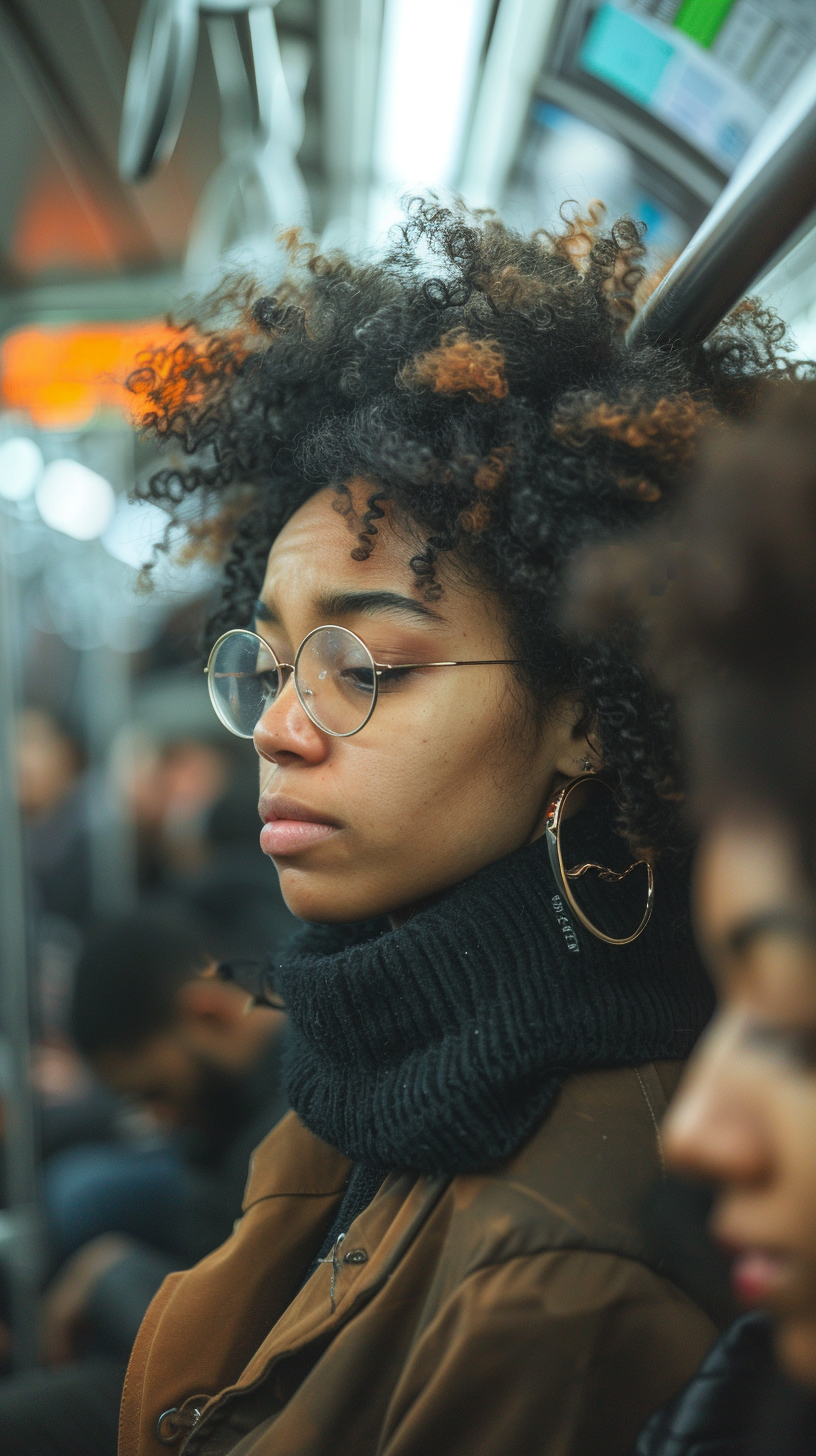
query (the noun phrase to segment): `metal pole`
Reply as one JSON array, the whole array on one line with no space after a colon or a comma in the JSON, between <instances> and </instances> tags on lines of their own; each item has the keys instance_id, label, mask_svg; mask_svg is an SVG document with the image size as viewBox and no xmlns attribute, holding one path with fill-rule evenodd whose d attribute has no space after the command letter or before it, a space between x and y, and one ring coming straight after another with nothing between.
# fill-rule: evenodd
<instances>
[{"instance_id":1,"label":"metal pole","mask_svg":"<svg viewBox=\"0 0 816 1456\"><path fill-rule=\"evenodd\" d=\"M709 214L627 331L629 346L670 342L693 343L703 340L746 292L816 205L816 55L808 61L784 101L776 108Z\"/></svg>"},{"instance_id":2,"label":"metal pole","mask_svg":"<svg viewBox=\"0 0 816 1456\"><path fill-rule=\"evenodd\" d=\"M119 732L131 718L129 663L127 655L105 644L83 652L80 667L80 676L86 736L91 762L92 787L89 809L92 908L95 915L106 917L129 913L136 908L136 856L133 829L128 819L120 785L114 780L112 752Z\"/></svg>"},{"instance_id":3,"label":"metal pole","mask_svg":"<svg viewBox=\"0 0 816 1456\"><path fill-rule=\"evenodd\" d=\"M30 1076L30 1018L23 851L16 787L15 710L17 704L18 644L16 585L7 562L7 533L11 522L0 519L0 1028L0 1081L6 1117L5 1158L8 1207L0 1224L0 1255L7 1269L10 1298L14 1363L18 1369L34 1367L38 1360L38 1300L41 1265L41 1246L38 1201L38 1146L35 1102Z\"/></svg>"}]
</instances>

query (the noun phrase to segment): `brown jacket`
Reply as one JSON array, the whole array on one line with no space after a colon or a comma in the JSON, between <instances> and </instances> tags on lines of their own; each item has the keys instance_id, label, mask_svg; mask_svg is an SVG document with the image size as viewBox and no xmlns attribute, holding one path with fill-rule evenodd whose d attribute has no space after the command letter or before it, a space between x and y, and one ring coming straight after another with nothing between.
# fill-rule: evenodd
<instances>
[{"instance_id":1,"label":"brown jacket","mask_svg":"<svg viewBox=\"0 0 816 1456\"><path fill-rule=\"evenodd\" d=\"M546 1121L512 1160L486 1173L445 1180L392 1176L348 1231L333 1264L325 1264L296 1292L342 1197L350 1165L289 1113L254 1155L241 1221L229 1241L190 1271L169 1276L146 1316L133 1352L123 1399L120 1456L161 1456L170 1444L195 1456L433 1456L614 1456L627 1450L645 1417L689 1379L716 1334L712 1321L678 1288L654 1269L639 1213L645 1191L661 1171L658 1123L679 1074L675 1063L591 1073L571 1078Z\"/></svg>"}]
</instances>

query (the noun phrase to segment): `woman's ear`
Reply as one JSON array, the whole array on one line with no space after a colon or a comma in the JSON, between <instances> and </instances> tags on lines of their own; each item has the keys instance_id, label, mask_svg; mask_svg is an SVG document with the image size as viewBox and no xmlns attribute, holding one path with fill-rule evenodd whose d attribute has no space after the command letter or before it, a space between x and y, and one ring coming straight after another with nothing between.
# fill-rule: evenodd
<instances>
[{"instance_id":1,"label":"woman's ear","mask_svg":"<svg viewBox=\"0 0 816 1456\"><path fill-rule=\"evenodd\" d=\"M583 751L583 755L593 771L599 772L603 767L603 754L599 738L592 718L588 718L579 733L579 746Z\"/></svg>"},{"instance_id":2,"label":"woman's ear","mask_svg":"<svg viewBox=\"0 0 816 1456\"><path fill-rule=\"evenodd\" d=\"M603 758L592 715L587 712L586 705L580 700L564 699L557 710L557 721L561 727L560 742L556 744L555 771L567 780L590 771L599 771L603 765Z\"/></svg>"}]
</instances>

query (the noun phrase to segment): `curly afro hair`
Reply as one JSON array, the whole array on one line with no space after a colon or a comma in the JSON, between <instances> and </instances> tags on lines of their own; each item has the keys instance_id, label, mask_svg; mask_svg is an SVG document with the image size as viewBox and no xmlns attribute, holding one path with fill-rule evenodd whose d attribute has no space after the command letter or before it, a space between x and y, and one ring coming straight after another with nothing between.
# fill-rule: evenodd
<instances>
[{"instance_id":1,"label":"curly afro hair","mask_svg":"<svg viewBox=\"0 0 816 1456\"><path fill-rule=\"evenodd\" d=\"M755 305L744 305L699 348L627 348L623 335L644 290L642 228L627 218L604 231L598 206L565 221L561 232L521 236L496 218L419 199L411 203L383 258L358 262L339 252L325 255L290 235L290 276L270 294L252 282L233 283L210 298L179 331L177 343L142 358L129 382L144 429L173 447L176 457L139 492L178 509L194 493L201 504L193 538L227 550L221 598L211 633L249 622L272 540L299 506L322 487L333 487L349 515L351 555L359 559L374 551L385 499L419 526L423 544L410 561L419 587L429 598L441 592L436 563L446 557L497 595L504 607L512 648L533 703L540 707L568 688L584 702L621 804L621 825L634 843L657 852L679 844L682 783L671 702L639 667L631 633L569 639L558 623L564 567L577 548L642 524L674 494L704 425L749 411L761 378L788 373L783 324ZM370 486L366 510L355 516L347 485L360 477Z\"/></svg>"}]
</instances>

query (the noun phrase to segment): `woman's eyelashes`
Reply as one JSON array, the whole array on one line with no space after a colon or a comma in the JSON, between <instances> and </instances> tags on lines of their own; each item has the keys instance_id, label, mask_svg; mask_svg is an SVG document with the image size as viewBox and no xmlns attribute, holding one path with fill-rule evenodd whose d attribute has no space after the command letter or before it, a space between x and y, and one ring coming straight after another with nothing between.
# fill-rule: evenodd
<instances>
[{"instance_id":1,"label":"woman's eyelashes","mask_svg":"<svg viewBox=\"0 0 816 1456\"><path fill-rule=\"evenodd\" d=\"M395 689L407 683L419 669L412 667L401 667L397 665L383 668L378 671L378 683L379 691L386 691Z\"/></svg>"},{"instance_id":2,"label":"woman's eyelashes","mask_svg":"<svg viewBox=\"0 0 816 1456\"><path fill-rule=\"evenodd\" d=\"M375 669L378 694L391 693L405 685L417 669L410 667L393 666ZM374 675L370 669L362 667L352 667L343 671L342 676L345 685L359 693L371 696L374 688Z\"/></svg>"}]
</instances>

